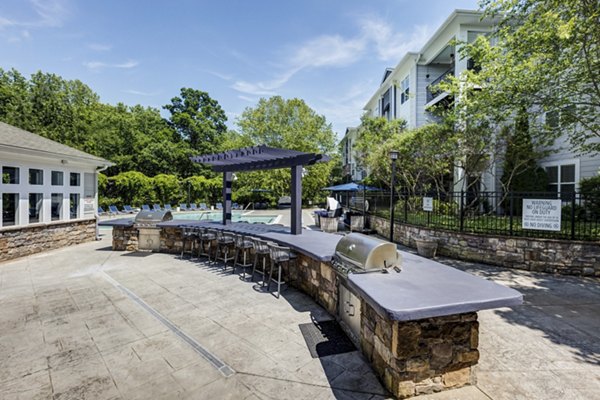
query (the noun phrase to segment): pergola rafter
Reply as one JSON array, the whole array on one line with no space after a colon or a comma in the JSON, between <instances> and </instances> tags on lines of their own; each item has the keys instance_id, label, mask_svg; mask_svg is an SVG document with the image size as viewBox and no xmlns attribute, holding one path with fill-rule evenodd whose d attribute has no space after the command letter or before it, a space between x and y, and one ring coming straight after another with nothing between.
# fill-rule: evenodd
<instances>
[{"instance_id":1,"label":"pergola rafter","mask_svg":"<svg viewBox=\"0 0 600 400\"><path fill-rule=\"evenodd\" d=\"M223 224L231 220L231 196L232 172L239 172L265 170L285 168L291 168L291 197L292 203L291 216L292 234L301 234L302 229L301 214L302 182L302 166L311 165L317 162L325 162L331 160L328 156L316 153L307 153L294 150L275 148L263 145L232 150L220 153L191 157L191 161L211 165L214 172L223 172L223 195L224 199Z\"/></svg>"}]
</instances>

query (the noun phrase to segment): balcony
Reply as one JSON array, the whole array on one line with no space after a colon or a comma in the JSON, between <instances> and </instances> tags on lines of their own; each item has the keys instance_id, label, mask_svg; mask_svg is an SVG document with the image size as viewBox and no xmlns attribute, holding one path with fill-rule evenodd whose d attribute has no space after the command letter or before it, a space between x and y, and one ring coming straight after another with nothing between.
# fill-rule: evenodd
<instances>
[{"instance_id":1,"label":"balcony","mask_svg":"<svg viewBox=\"0 0 600 400\"><path fill-rule=\"evenodd\" d=\"M426 87L427 98L426 102L426 106L431 106L438 102L436 101L434 102L438 97L442 98L447 96L447 93L441 90L436 86L440 84L443 80L450 76L454 76L455 72L454 66L450 68L433 81ZM446 95L442 97L442 95Z\"/></svg>"}]
</instances>

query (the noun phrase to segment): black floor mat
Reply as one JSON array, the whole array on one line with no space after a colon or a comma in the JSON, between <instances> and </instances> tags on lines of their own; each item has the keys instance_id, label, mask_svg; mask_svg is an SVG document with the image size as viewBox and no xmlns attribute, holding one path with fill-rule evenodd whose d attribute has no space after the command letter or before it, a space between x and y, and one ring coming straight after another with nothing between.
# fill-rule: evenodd
<instances>
[{"instance_id":1,"label":"black floor mat","mask_svg":"<svg viewBox=\"0 0 600 400\"><path fill-rule=\"evenodd\" d=\"M300 324L299 327L308 347L312 357L317 358L354 351L356 350L355 346L343 331L336 321L315 321L314 323Z\"/></svg>"}]
</instances>

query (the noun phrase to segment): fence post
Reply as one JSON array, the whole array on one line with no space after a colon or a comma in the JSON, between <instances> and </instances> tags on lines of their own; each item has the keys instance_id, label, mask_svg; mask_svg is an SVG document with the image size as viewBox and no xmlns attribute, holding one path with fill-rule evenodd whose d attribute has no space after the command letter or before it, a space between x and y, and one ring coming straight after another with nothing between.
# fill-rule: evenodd
<instances>
[{"instance_id":1,"label":"fence post","mask_svg":"<svg viewBox=\"0 0 600 400\"><path fill-rule=\"evenodd\" d=\"M575 240L575 215L576 197L576 193L574 192L572 193L571 210L571 240Z\"/></svg>"},{"instance_id":2,"label":"fence post","mask_svg":"<svg viewBox=\"0 0 600 400\"><path fill-rule=\"evenodd\" d=\"M465 191L461 190L460 205L460 231L461 233L464 229L464 192Z\"/></svg>"},{"instance_id":3,"label":"fence post","mask_svg":"<svg viewBox=\"0 0 600 400\"><path fill-rule=\"evenodd\" d=\"M510 191L510 200L509 204L510 208L510 216L509 221L510 219L509 234L511 236L513 236L513 218L514 210L513 212L514 202L513 191Z\"/></svg>"}]
</instances>

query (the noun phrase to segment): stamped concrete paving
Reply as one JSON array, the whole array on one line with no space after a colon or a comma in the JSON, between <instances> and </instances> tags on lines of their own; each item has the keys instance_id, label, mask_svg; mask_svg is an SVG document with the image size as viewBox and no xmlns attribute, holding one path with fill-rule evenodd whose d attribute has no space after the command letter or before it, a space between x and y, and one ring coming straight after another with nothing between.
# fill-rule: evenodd
<instances>
[{"instance_id":1,"label":"stamped concrete paving","mask_svg":"<svg viewBox=\"0 0 600 400\"><path fill-rule=\"evenodd\" d=\"M289 288L279 300L215 266L180 260L171 255L116 252L108 250L109 239L0 264L0 399L179 399L381 399L387 395L358 351L312 360L298 328L298 324L332 318L306 296ZM600 286L597 281L509 271L455 262L455 266L517 288L525 294L526 305L518 308L479 312L481 324L479 382L477 386L421 397L431 399L600 399ZM187 343L114 284L123 285L180 330L236 371L227 378Z\"/></svg>"}]
</instances>

